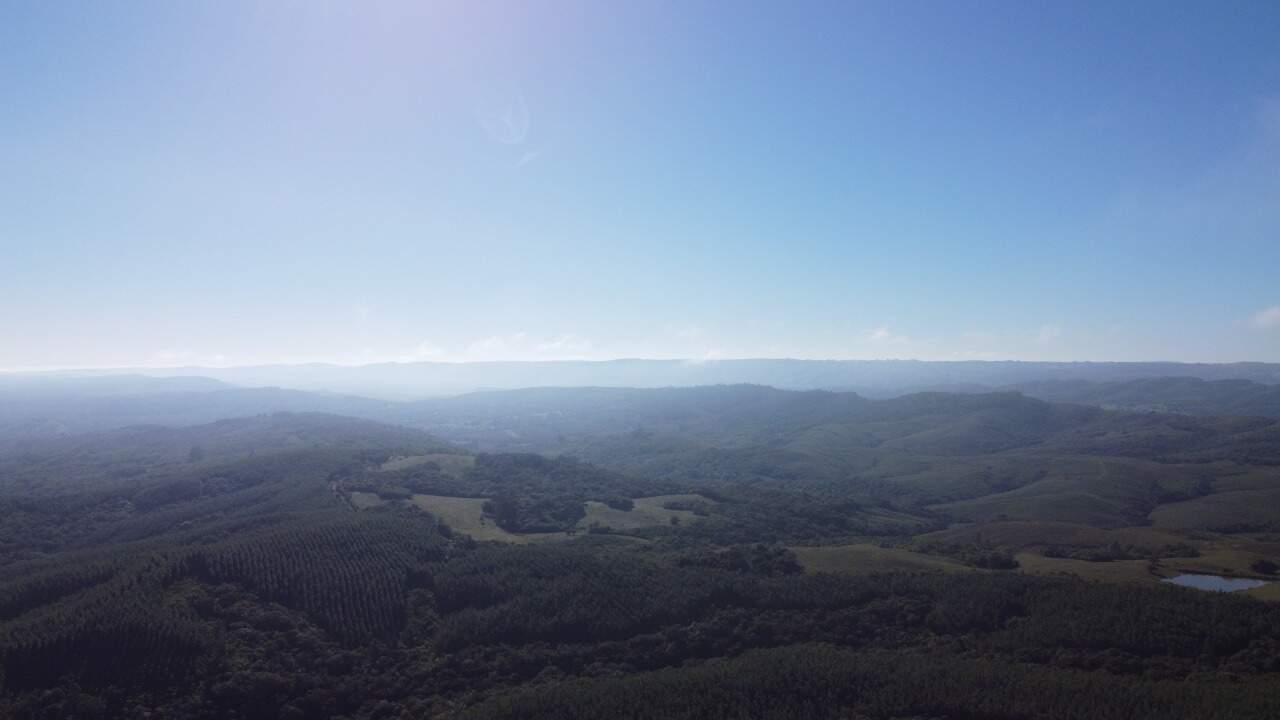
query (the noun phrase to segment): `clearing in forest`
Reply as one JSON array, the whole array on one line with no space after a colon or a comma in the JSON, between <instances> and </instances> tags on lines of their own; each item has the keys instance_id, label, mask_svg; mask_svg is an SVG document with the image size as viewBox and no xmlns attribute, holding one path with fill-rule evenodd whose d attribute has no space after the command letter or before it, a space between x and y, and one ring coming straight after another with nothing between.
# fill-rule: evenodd
<instances>
[{"instance_id":1,"label":"clearing in forest","mask_svg":"<svg viewBox=\"0 0 1280 720\"><path fill-rule=\"evenodd\" d=\"M350 493L351 503L358 509L368 509L385 505L387 501L381 498L377 493L362 491L354 491Z\"/></svg>"},{"instance_id":2,"label":"clearing in forest","mask_svg":"<svg viewBox=\"0 0 1280 720\"><path fill-rule=\"evenodd\" d=\"M827 572L851 574L866 574L897 571L938 570L950 572L975 570L970 567L951 559L898 548L884 548L870 543L861 543L850 545L790 548L807 572Z\"/></svg>"},{"instance_id":3,"label":"clearing in forest","mask_svg":"<svg viewBox=\"0 0 1280 720\"><path fill-rule=\"evenodd\" d=\"M475 463L475 456L460 454L435 453L431 454L393 457L382 463L379 469L383 471L395 471L429 463L435 463L440 467L442 472L456 478L461 478Z\"/></svg>"},{"instance_id":4,"label":"clearing in forest","mask_svg":"<svg viewBox=\"0 0 1280 720\"><path fill-rule=\"evenodd\" d=\"M628 511L618 510L600 502L588 501L585 505L586 516L578 522L575 532L525 533L512 533L498 526L482 509L488 498L476 498L415 494L411 500L414 505L436 516L455 531L469 535L478 541L496 541L514 543L528 543L567 539L580 532L587 532L592 525L600 525L618 533L649 527L673 524L671 518L676 517L680 524L696 522L699 518L693 511L670 509L663 506L672 502L690 502L713 504L711 500L695 494L665 495L634 499L634 508ZM353 493L353 500L359 507L374 506L382 501L370 493Z\"/></svg>"},{"instance_id":5,"label":"clearing in forest","mask_svg":"<svg viewBox=\"0 0 1280 720\"><path fill-rule=\"evenodd\" d=\"M414 494L411 501L414 505L434 515L454 530L469 535L477 541L496 541L512 543L526 543L565 539L570 536L564 532L542 533L511 533L498 526L491 518L485 516L482 508L487 498L469 498L419 494Z\"/></svg>"},{"instance_id":6,"label":"clearing in forest","mask_svg":"<svg viewBox=\"0 0 1280 720\"><path fill-rule=\"evenodd\" d=\"M699 518L694 512L687 510L676 510L663 507L668 503L676 502L713 504L709 499L695 494L677 494L656 496L634 499L634 506L632 510L626 511L613 508L601 502L591 501L586 502L586 516L577 524L580 529L587 529L596 524L607 527L615 531L623 531L655 526L671 524L673 516L681 524L695 522Z\"/></svg>"}]
</instances>

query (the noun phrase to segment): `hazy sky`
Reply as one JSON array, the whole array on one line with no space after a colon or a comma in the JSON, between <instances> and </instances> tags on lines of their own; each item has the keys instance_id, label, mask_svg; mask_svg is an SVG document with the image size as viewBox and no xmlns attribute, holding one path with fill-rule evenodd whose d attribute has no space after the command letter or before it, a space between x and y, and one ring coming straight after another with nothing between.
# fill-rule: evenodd
<instances>
[{"instance_id":1,"label":"hazy sky","mask_svg":"<svg viewBox=\"0 0 1280 720\"><path fill-rule=\"evenodd\" d=\"M67 2L0 3L0 368L329 361L694 357L1280 360L1280 4L1273 2L954 2L726 3L567 3Z\"/></svg>"}]
</instances>

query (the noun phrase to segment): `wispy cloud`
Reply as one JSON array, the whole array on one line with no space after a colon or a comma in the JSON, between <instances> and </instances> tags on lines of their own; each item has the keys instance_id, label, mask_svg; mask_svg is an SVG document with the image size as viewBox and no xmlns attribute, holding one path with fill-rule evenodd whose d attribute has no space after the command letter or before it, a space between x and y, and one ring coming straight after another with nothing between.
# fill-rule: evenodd
<instances>
[{"instance_id":1,"label":"wispy cloud","mask_svg":"<svg viewBox=\"0 0 1280 720\"><path fill-rule=\"evenodd\" d=\"M592 342L588 339L575 334L563 334L552 340L540 343L536 347L537 352L553 354L576 354L588 352L592 349Z\"/></svg>"},{"instance_id":2,"label":"wispy cloud","mask_svg":"<svg viewBox=\"0 0 1280 720\"><path fill-rule=\"evenodd\" d=\"M1061 337L1063 333L1062 329L1059 325L1053 324L1043 324L1036 333L1036 342L1042 345L1053 343Z\"/></svg>"},{"instance_id":3,"label":"wispy cloud","mask_svg":"<svg viewBox=\"0 0 1280 720\"><path fill-rule=\"evenodd\" d=\"M1250 318L1250 324L1254 327L1263 330L1271 330L1280 329L1280 305L1261 309Z\"/></svg>"},{"instance_id":4,"label":"wispy cloud","mask_svg":"<svg viewBox=\"0 0 1280 720\"><path fill-rule=\"evenodd\" d=\"M184 350L159 350L150 355L145 364L148 367L203 366L224 366L228 364L228 359L225 355L218 353L208 355Z\"/></svg>"},{"instance_id":5,"label":"wispy cloud","mask_svg":"<svg viewBox=\"0 0 1280 720\"><path fill-rule=\"evenodd\" d=\"M466 346L463 360L514 360L585 359L595 348L594 343L588 338L575 333L563 333L550 337L537 337L523 331L502 335L494 335L475 340Z\"/></svg>"},{"instance_id":6,"label":"wispy cloud","mask_svg":"<svg viewBox=\"0 0 1280 720\"><path fill-rule=\"evenodd\" d=\"M474 359L512 359L508 357L521 346L528 334L521 331L507 336L495 335L476 340L468 345L466 351L469 358Z\"/></svg>"},{"instance_id":7,"label":"wispy cloud","mask_svg":"<svg viewBox=\"0 0 1280 720\"><path fill-rule=\"evenodd\" d=\"M684 360L684 364L691 365L702 365L714 363L722 359L724 359L725 355L724 351L718 348L705 350L701 355Z\"/></svg>"},{"instance_id":8,"label":"wispy cloud","mask_svg":"<svg viewBox=\"0 0 1280 720\"><path fill-rule=\"evenodd\" d=\"M889 327L885 326L874 329L866 335L867 341L873 344L880 345L893 345L904 344L910 341L910 338L904 335L895 334Z\"/></svg>"},{"instance_id":9,"label":"wispy cloud","mask_svg":"<svg viewBox=\"0 0 1280 720\"><path fill-rule=\"evenodd\" d=\"M491 139L504 144L517 145L526 141L530 125L530 113L522 95L518 93L505 101L489 106L477 108L476 112L477 118L482 128Z\"/></svg>"},{"instance_id":10,"label":"wispy cloud","mask_svg":"<svg viewBox=\"0 0 1280 720\"><path fill-rule=\"evenodd\" d=\"M427 340L422 340L407 353L395 359L400 362L412 362L443 359L445 354L444 350Z\"/></svg>"},{"instance_id":11,"label":"wispy cloud","mask_svg":"<svg viewBox=\"0 0 1280 720\"><path fill-rule=\"evenodd\" d=\"M187 363L194 359L194 353L187 351L162 350L152 353L149 359L149 364L163 366Z\"/></svg>"}]
</instances>

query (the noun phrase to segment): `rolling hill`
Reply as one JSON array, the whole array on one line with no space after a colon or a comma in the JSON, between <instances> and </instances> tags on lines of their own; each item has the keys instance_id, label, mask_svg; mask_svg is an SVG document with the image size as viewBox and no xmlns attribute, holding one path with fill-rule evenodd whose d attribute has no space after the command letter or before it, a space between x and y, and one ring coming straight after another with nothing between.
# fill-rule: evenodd
<instances>
[{"instance_id":1,"label":"rolling hill","mask_svg":"<svg viewBox=\"0 0 1280 720\"><path fill-rule=\"evenodd\" d=\"M198 424L144 425L11 439L0 450L0 715L17 718L142 716L274 718L284 716L587 717L612 701L694 682L723 687L722 666L756 687L783 661L805 678L818 678L802 658L825 658L822 692L851 712L906 716L958 712L961 687L982 686L988 707L1066 717L1095 714L1113 690L1167 715L1205 716L1205 706L1242 718L1274 697L1276 605L1162 586L1161 579L1183 571L1218 572L1260 578L1279 556L1280 420L1115 411L1033 399L1017 393L923 393L877 401L848 393L730 385L666 389L546 388L402 403L355 399L354 404L398 423L309 412L259 414ZM167 408L188 421L261 402L350 401L290 391L213 388L140 394L135 387L109 399L129 398L129 411L103 415L110 421ZM922 706L912 682L962 676L949 701ZM1007 684L1014 673L1071 701L1058 704ZM808 716L805 695L783 694L786 716ZM837 694L850 681L878 694ZM896 684L924 661L928 674Z\"/></svg>"}]
</instances>

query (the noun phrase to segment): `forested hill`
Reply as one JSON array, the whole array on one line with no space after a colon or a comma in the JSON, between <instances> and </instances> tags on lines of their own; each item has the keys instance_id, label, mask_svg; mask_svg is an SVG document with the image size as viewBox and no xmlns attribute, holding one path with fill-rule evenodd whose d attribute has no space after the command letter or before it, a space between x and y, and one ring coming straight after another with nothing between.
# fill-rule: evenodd
<instances>
[{"instance_id":1,"label":"forested hill","mask_svg":"<svg viewBox=\"0 0 1280 720\"><path fill-rule=\"evenodd\" d=\"M217 420L283 412L316 412L374 419L394 416L393 403L365 398L271 388L240 388L203 378L160 378L131 377L78 379L29 383L0 382L0 448L17 441L85 433L139 425L181 426L206 424Z\"/></svg>"},{"instance_id":2,"label":"forested hill","mask_svg":"<svg viewBox=\"0 0 1280 720\"><path fill-rule=\"evenodd\" d=\"M1271 718L1280 710L1280 610L1262 600L1169 587L1162 580L1183 572L1219 572L1266 581L1280 571L1280 447L1277 421L1116 412L1036 400L1014 393L959 395L929 393L876 402L848 393L782 391L754 385L684 390L550 389L452 399L438 437L410 427L323 414L277 413L183 427L143 426L33 440L0 451L0 717L350 718L760 717L765 718ZM474 452L447 439L504 447L536 445L541 452Z\"/></svg>"},{"instance_id":3,"label":"forested hill","mask_svg":"<svg viewBox=\"0 0 1280 720\"><path fill-rule=\"evenodd\" d=\"M528 387L686 387L710 384L757 384L792 389L864 388L877 393L973 384L990 387L1055 380L1088 380L1092 382L1115 382L1143 378L1176 377L1208 379L1245 379L1263 383L1280 383L1280 363L1039 363L1032 361L812 360L742 359L738 360L659 360L539 361L535 363L388 363L352 366L317 364L247 366L243 368L186 368L119 370L115 372L154 375L201 375L245 387L269 386L381 397L404 398L447 395L491 389L512 389Z\"/></svg>"},{"instance_id":4,"label":"forested hill","mask_svg":"<svg viewBox=\"0 0 1280 720\"><path fill-rule=\"evenodd\" d=\"M1108 411L1096 407L1046 402L1014 392L975 394L921 393L883 400L868 400L855 394L820 391L796 392L758 386L739 385L668 389L554 388L472 394L444 400L413 403L403 410L407 422L424 427L452 440L481 448L550 450L562 451L578 440L638 432L678 439L680 443L721 447L803 445L809 449L827 445L832 453L844 454L879 448L927 454L969 455L1036 446L1105 454L1151 455L1163 447L1174 453L1211 448L1239 434L1264 445L1277 424L1276 419L1192 417L1168 413Z\"/></svg>"},{"instance_id":5,"label":"forested hill","mask_svg":"<svg viewBox=\"0 0 1280 720\"><path fill-rule=\"evenodd\" d=\"M563 437L606 435L644 429L676 434L690 440L706 440L722 443L763 441L782 432L860 414L873 404L856 394L819 391L798 392L753 385L723 385L686 388L641 389L623 388L541 388L468 394L452 398L411 403L401 409L405 421L437 431L457 440L470 440L484 446L506 437L508 443L536 447Z\"/></svg>"},{"instance_id":6,"label":"forested hill","mask_svg":"<svg viewBox=\"0 0 1280 720\"><path fill-rule=\"evenodd\" d=\"M1280 386L1236 379L1211 381L1185 377L1142 378L1126 382L1048 381L1016 385L1009 388L1037 398L1055 402L1066 402L1146 411L1180 413L1211 416L1220 415L1280 417Z\"/></svg>"},{"instance_id":7,"label":"forested hill","mask_svg":"<svg viewBox=\"0 0 1280 720\"><path fill-rule=\"evenodd\" d=\"M747 359L683 360L621 359L608 361L477 362L469 363L417 362L341 366L322 364L272 365L226 368L195 367L14 375L15 383L44 378L75 379L90 375L203 376L242 387L273 387L394 399L412 399L480 391L534 387L624 387L651 388L727 384L759 384L788 389L860 390L876 396L921 390L980 386L990 388L1055 380L1082 380L1092 382L1117 382L1156 377L1184 377L1208 380L1239 379L1269 384L1280 384L1280 363L1073 362Z\"/></svg>"},{"instance_id":8,"label":"forested hill","mask_svg":"<svg viewBox=\"0 0 1280 720\"><path fill-rule=\"evenodd\" d=\"M16 440L0 450L0 485L10 487L29 475L50 475L56 472L55 485L68 489L97 476L128 476L136 471L177 464L231 459L258 454L310 448L343 449L374 449L413 454L448 448L448 444L415 429L321 413L280 413L222 420L203 425L175 427L144 425L92 433ZM35 463L29 470L24 464Z\"/></svg>"},{"instance_id":9,"label":"forested hill","mask_svg":"<svg viewBox=\"0 0 1280 720\"><path fill-rule=\"evenodd\" d=\"M971 384L956 388L959 392L919 392L872 400L853 392L791 391L756 385L721 385L645 389L601 387L551 387L470 393L454 397L402 402L266 387L254 388L232 387L204 378L107 377L16 382L0 379L0 448L35 439L72 435L138 425L186 426L204 424L221 419L284 412L320 412L400 424L438 432L482 446L493 446L502 439L521 438L526 447L545 446L552 436L600 435L638 429L679 430L689 439L711 437L752 442L776 432L910 406L909 396L939 397L1015 393L1042 400L1141 412L1219 416L1280 417L1280 388L1242 380L1207 381L1191 378L1152 378L1123 382L1053 381L994 388Z\"/></svg>"}]
</instances>

